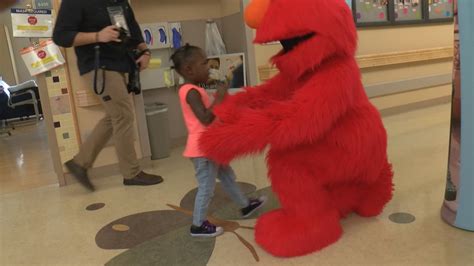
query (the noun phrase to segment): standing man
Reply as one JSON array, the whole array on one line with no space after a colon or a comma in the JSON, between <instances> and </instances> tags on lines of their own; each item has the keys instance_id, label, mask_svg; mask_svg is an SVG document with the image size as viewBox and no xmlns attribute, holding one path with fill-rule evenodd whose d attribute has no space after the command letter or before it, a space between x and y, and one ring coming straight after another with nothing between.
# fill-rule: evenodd
<instances>
[{"instance_id":1,"label":"standing man","mask_svg":"<svg viewBox=\"0 0 474 266\"><path fill-rule=\"evenodd\" d=\"M82 145L78 154L65 164L68 169L77 180L87 188L93 191L94 187L89 178L87 172L92 166L97 156L109 139L113 137L116 149L124 185L139 185L144 186L157 184L163 181L161 176L147 174L141 171L134 146L134 113L131 92L137 93L135 86L126 86L135 83L126 77L133 76L134 70L142 70L147 68L152 54L144 42L141 31L130 6L126 0L63 0L58 15L53 35L53 39L56 44L63 47L75 47L79 70L82 79L92 86L100 99L106 113L105 117L99 121L89 138ZM138 57L133 57L131 50L138 50Z\"/></svg>"}]
</instances>

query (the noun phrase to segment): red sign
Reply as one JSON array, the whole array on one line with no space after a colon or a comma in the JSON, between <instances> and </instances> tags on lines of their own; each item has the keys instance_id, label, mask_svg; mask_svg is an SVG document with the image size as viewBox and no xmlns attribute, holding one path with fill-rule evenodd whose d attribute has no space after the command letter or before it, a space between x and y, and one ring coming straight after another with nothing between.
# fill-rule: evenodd
<instances>
[{"instance_id":1,"label":"red sign","mask_svg":"<svg viewBox=\"0 0 474 266\"><path fill-rule=\"evenodd\" d=\"M28 23L31 25L36 25L38 21L36 17L32 16L28 17Z\"/></svg>"},{"instance_id":2,"label":"red sign","mask_svg":"<svg viewBox=\"0 0 474 266\"><path fill-rule=\"evenodd\" d=\"M45 51L41 50L37 52L37 56L41 59L44 59L47 55L47 53Z\"/></svg>"}]
</instances>

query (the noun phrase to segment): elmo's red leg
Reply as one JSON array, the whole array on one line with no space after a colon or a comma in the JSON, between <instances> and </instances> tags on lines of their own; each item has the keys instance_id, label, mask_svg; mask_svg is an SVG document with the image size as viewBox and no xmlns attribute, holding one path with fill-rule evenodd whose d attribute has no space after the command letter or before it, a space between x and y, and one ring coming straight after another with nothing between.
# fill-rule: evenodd
<instances>
[{"instance_id":1,"label":"elmo's red leg","mask_svg":"<svg viewBox=\"0 0 474 266\"><path fill-rule=\"evenodd\" d=\"M270 153L268 161L271 180L273 190L281 202L281 208L261 216L258 220L255 230L255 235L257 243L268 252L278 257L288 257L304 255L321 249L337 241L343 232L339 222L340 216L339 212L332 203L330 195L323 184L321 176L325 175L324 170L313 169L312 164L308 165L302 163L296 164L299 158L307 155L297 151L286 151L280 154Z\"/></svg>"},{"instance_id":2,"label":"elmo's red leg","mask_svg":"<svg viewBox=\"0 0 474 266\"><path fill-rule=\"evenodd\" d=\"M358 215L365 217L370 217L379 215L383 210L384 206L389 202L392 197L393 186L392 179L393 174L392 170L391 165L387 162L380 175L378 179L360 191L361 195L361 200L355 210Z\"/></svg>"}]
</instances>

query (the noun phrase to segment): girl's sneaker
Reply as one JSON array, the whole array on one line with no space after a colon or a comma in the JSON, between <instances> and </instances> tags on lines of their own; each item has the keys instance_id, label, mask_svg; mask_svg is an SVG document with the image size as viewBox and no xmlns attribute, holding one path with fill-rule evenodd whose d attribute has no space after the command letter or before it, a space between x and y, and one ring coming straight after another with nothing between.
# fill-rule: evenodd
<instances>
[{"instance_id":1,"label":"girl's sneaker","mask_svg":"<svg viewBox=\"0 0 474 266\"><path fill-rule=\"evenodd\" d=\"M250 216L258 209L263 206L266 200L266 197L263 196L257 199L251 199L248 206L244 208L241 209L241 213L244 218L248 218Z\"/></svg>"},{"instance_id":2,"label":"girl's sneaker","mask_svg":"<svg viewBox=\"0 0 474 266\"><path fill-rule=\"evenodd\" d=\"M200 227L193 225L192 225L190 230L191 234L191 236L196 237L215 237L222 234L224 231L222 227L218 227L208 221L205 221Z\"/></svg>"}]
</instances>

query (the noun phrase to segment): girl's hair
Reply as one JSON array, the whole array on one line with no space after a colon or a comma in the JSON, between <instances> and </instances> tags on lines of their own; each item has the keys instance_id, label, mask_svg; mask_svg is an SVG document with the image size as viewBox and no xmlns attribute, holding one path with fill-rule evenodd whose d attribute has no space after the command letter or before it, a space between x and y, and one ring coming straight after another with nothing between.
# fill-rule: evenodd
<instances>
[{"instance_id":1,"label":"girl's hair","mask_svg":"<svg viewBox=\"0 0 474 266\"><path fill-rule=\"evenodd\" d=\"M173 67L177 72L181 74L181 70L184 65L192 60L192 57L198 52L202 50L202 49L196 46L189 45L187 42L186 44L178 49L171 55L170 59L173 63Z\"/></svg>"}]
</instances>

